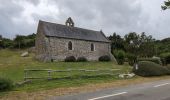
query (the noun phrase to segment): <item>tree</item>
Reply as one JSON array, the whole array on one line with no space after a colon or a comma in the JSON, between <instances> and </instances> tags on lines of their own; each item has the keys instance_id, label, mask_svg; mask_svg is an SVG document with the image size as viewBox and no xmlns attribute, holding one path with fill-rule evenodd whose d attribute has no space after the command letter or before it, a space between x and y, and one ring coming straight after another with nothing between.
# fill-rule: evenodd
<instances>
[{"instance_id":1,"label":"tree","mask_svg":"<svg viewBox=\"0 0 170 100\"><path fill-rule=\"evenodd\" d=\"M11 48L13 45L13 41L9 39L5 38L2 38L0 42L0 48Z\"/></svg>"},{"instance_id":2,"label":"tree","mask_svg":"<svg viewBox=\"0 0 170 100\"><path fill-rule=\"evenodd\" d=\"M0 42L2 39L2 35L0 35Z\"/></svg>"},{"instance_id":3,"label":"tree","mask_svg":"<svg viewBox=\"0 0 170 100\"><path fill-rule=\"evenodd\" d=\"M153 39L151 35L147 36L143 31L141 34L134 33L136 32L132 32L124 36L125 43L124 47L126 48L126 52L131 53L129 54L133 54L137 56L144 57L153 57L151 56L155 55L155 48L154 43L155 39Z\"/></svg>"},{"instance_id":4,"label":"tree","mask_svg":"<svg viewBox=\"0 0 170 100\"><path fill-rule=\"evenodd\" d=\"M166 0L168 1L164 1L164 5L161 6L162 9L165 10L170 8L170 0Z\"/></svg>"},{"instance_id":5,"label":"tree","mask_svg":"<svg viewBox=\"0 0 170 100\"><path fill-rule=\"evenodd\" d=\"M131 32L131 33L125 35L124 38L125 41L124 45L127 52L137 55L138 54L138 50L137 50L140 44L140 40L139 42L140 38L140 36L136 33L135 32Z\"/></svg>"},{"instance_id":6,"label":"tree","mask_svg":"<svg viewBox=\"0 0 170 100\"><path fill-rule=\"evenodd\" d=\"M25 36L20 35L16 35L16 36L14 40L16 47L17 45L20 50L21 46L22 45L24 44L24 38Z\"/></svg>"},{"instance_id":7,"label":"tree","mask_svg":"<svg viewBox=\"0 0 170 100\"><path fill-rule=\"evenodd\" d=\"M114 32L112 36L111 34L108 38L112 43L111 46L112 52L113 54L113 50L117 50L120 49L124 50L124 47L123 42L124 42L120 35L119 35L115 33Z\"/></svg>"}]
</instances>

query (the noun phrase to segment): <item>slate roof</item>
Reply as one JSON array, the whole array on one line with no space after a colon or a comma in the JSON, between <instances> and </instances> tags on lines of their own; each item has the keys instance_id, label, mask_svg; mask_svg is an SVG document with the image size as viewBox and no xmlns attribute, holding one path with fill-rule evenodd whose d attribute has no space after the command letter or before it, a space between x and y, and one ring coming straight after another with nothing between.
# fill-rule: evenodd
<instances>
[{"instance_id":1,"label":"slate roof","mask_svg":"<svg viewBox=\"0 0 170 100\"><path fill-rule=\"evenodd\" d=\"M106 42L110 42L106 37L103 32L99 31L96 31L85 29L80 28L76 27L72 27L64 25L48 22L42 21L40 19L39 24L40 25L41 25L43 33L48 37L57 37L66 38L73 39L86 40L91 41Z\"/></svg>"}]
</instances>

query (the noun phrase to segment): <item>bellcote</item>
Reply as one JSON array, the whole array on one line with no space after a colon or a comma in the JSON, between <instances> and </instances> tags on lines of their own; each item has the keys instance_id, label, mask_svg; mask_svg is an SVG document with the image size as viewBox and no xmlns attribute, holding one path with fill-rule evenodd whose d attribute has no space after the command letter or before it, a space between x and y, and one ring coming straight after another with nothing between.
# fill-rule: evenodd
<instances>
[{"instance_id":1,"label":"bellcote","mask_svg":"<svg viewBox=\"0 0 170 100\"><path fill-rule=\"evenodd\" d=\"M65 25L67 26L74 27L74 23L71 17L70 17L66 20Z\"/></svg>"}]
</instances>

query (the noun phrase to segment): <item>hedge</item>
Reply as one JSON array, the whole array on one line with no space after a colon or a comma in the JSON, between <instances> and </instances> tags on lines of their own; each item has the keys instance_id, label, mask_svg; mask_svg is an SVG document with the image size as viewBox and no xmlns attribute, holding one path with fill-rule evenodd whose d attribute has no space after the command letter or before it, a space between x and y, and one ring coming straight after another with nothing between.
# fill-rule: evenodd
<instances>
[{"instance_id":1,"label":"hedge","mask_svg":"<svg viewBox=\"0 0 170 100\"><path fill-rule=\"evenodd\" d=\"M125 58L125 52L122 50L114 50L113 53L119 65L120 65L124 64Z\"/></svg>"},{"instance_id":2,"label":"hedge","mask_svg":"<svg viewBox=\"0 0 170 100\"><path fill-rule=\"evenodd\" d=\"M97 60L105 62L106 61L111 61L111 60L110 56L106 55L99 57L99 59Z\"/></svg>"},{"instance_id":3,"label":"hedge","mask_svg":"<svg viewBox=\"0 0 170 100\"><path fill-rule=\"evenodd\" d=\"M164 53L160 54L161 59L163 63L163 65L165 65L170 64L170 52L166 53Z\"/></svg>"},{"instance_id":4,"label":"hedge","mask_svg":"<svg viewBox=\"0 0 170 100\"><path fill-rule=\"evenodd\" d=\"M138 61L138 66L137 70L135 65L134 67L133 70L133 72L137 75L145 77L152 76L157 76L166 75L170 74L170 70L167 69L167 68L153 62L149 61L141 61L139 63Z\"/></svg>"},{"instance_id":5,"label":"hedge","mask_svg":"<svg viewBox=\"0 0 170 100\"><path fill-rule=\"evenodd\" d=\"M162 62L160 58L139 58L138 61L150 61L156 63L160 65L162 65Z\"/></svg>"},{"instance_id":6,"label":"hedge","mask_svg":"<svg viewBox=\"0 0 170 100\"><path fill-rule=\"evenodd\" d=\"M77 62L87 62L88 60L84 57L78 57L77 60Z\"/></svg>"},{"instance_id":7,"label":"hedge","mask_svg":"<svg viewBox=\"0 0 170 100\"><path fill-rule=\"evenodd\" d=\"M76 62L76 58L74 56L70 56L65 58L65 62Z\"/></svg>"},{"instance_id":8,"label":"hedge","mask_svg":"<svg viewBox=\"0 0 170 100\"><path fill-rule=\"evenodd\" d=\"M1 92L5 91L10 90L14 87L13 83L14 82L9 79L4 78L0 77L0 92Z\"/></svg>"}]
</instances>

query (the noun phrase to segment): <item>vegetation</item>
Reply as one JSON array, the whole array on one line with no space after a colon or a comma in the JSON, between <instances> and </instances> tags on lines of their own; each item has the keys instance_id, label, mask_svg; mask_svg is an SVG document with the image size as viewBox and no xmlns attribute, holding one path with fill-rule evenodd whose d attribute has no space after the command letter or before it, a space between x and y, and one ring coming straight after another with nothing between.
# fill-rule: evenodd
<instances>
[{"instance_id":1,"label":"vegetation","mask_svg":"<svg viewBox=\"0 0 170 100\"><path fill-rule=\"evenodd\" d=\"M5 38L1 38L0 45L0 49L3 48L12 48L13 46L13 41L9 39Z\"/></svg>"},{"instance_id":2,"label":"vegetation","mask_svg":"<svg viewBox=\"0 0 170 100\"><path fill-rule=\"evenodd\" d=\"M78 57L77 60L77 62L87 62L87 59L84 57Z\"/></svg>"},{"instance_id":3,"label":"vegetation","mask_svg":"<svg viewBox=\"0 0 170 100\"><path fill-rule=\"evenodd\" d=\"M107 38L110 40L111 40L111 50L113 54L115 50L121 50L125 51L125 54L128 55L130 55L125 57L127 58L131 55L137 57L132 57L135 58L147 58L155 56L160 56L161 53L165 53L169 52L170 48L170 38L168 38L161 40L156 40L149 35L150 36L145 35L147 34L143 32L140 34L135 32L131 32L122 37L116 33L114 33ZM16 35L16 37L12 40L7 38L3 38L3 36L0 36L0 48L7 48L20 49L27 48L35 46L35 40L36 34L31 34L26 36L20 35ZM131 63L134 61L130 60L132 61Z\"/></svg>"},{"instance_id":4,"label":"vegetation","mask_svg":"<svg viewBox=\"0 0 170 100\"><path fill-rule=\"evenodd\" d=\"M13 88L13 82L10 80L5 78L1 78L0 76L0 92L10 90Z\"/></svg>"},{"instance_id":5,"label":"vegetation","mask_svg":"<svg viewBox=\"0 0 170 100\"><path fill-rule=\"evenodd\" d=\"M99 57L99 61L106 62L111 61L111 59L108 55L104 55L104 56Z\"/></svg>"},{"instance_id":6,"label":"vegetation","mask_svg":"<svg viewBox=\"0 0 170 100\"><path fill-rule=\"evenodd\" d=\"M113 51L117 49L120 50L125 50L124 47L124 40L120 37L122 36L115 34L117 33L113 33L113 35L111 35L108 37L109 41L110 39L112 43L111 46L111 50L113 54Z\"/></svg>"},{"instance_id":7,"label":"vegetation","mask_svg":"<svg viewBox=\"0 0 170 100\"><path fill-rule=\"evenodd\" d=\"M75 63L76 59L75 57L71 57L72 60L69 59L67 63L63 62L52 62L54 63L49 62L47 63L39 62L33 59L35 55L31 53L29 57L21 58L20 55L22 52L22 50L31 47L35 45L35 34L31 35L25 36L17 35L15 39L13 40L1 37L0 35L0 76L3 77L8 78L15 82L18 82L23 81L24 73L24 69L49 69L56 70L79 69L87 69L91 70L100 69L112 69L117 68L122 70L116 72L122 73L126 73L127 71L131 71L131 67L125 63L123 64L125 65L117 65L112 62L81 62L86 60L83 58L78 58L77 61L81 61ZM137 63L137 59L141 59L149 61L154 61L150 63L153 63L151 64L146 64L147 66L151 66L153 65L153 67L147 67L145 65L144 69L146 72L151 73L151 75L158 75L157 69L161 68L161 72L162 71L162 67L161 66L156 64L156 65L160 67L154 67L155 65L153 62L157 62L158 64L158 60L150 60L152 56L157 56L162 58L166 62L170 60L165 60L165 55L169 56L168 55L167 52L169 52L170 48L169 43L170 45L170 40L169 38L161 40L156 40L151 37L153 36L146 36L145 33L138 34L134 32L125 35L123 38L115 33L109 37L107 37L111 40L112 44L112 52L119 61L118 63L121 64L125 61L125 58L129 63L129 64L133 66L136 61ZM70 74L74 77L70 79L55 80L51 81L41 80L34 81L30 84L17 88L17 90L28 90L47 89L61 87L79 86L80 85L99 82L103 82L117 80L117 77L106 76L98 77L91 73L86 73L84 74L93 75L95 76L90 78L88 77L80 77L74 78L76 76L84 76L82 72L76 73L78 72L74 72ZM65 76L66 76L71 73L65 72L61 73L55 73L56 77L61 78ZM110 57L106 56L99 57L99 61L110 61ZM35 75L35 73L29 73L30 75L34 76L45 76L48 74L46 73L38 73L38 71ZM144 65L140 64L139 63L139 67ZM155 72L148 72L152 70ZM15 49L20 49L19 51ZM150 75L150 74L146 74L146 75Z\"/></svg>"},{"instance_id":8,"label":"vegetation","mask_svg":"<svg viewBox=\"0 0 170 100\"><path fill-rule=\"evenodd\" d=\"M163 65L165 65L170 64L170 52L166 52L168 53L164 53L160 54L161 60L162 58Z\"/></svg>"},{"instance_id":9,"label":"vegetation","mask_svg":"<svg viewBox=\"0 0 170 100\"><path fill-rule=\"evenodd\" d=\"M113 53L119 50L125 51L125 58L129 63L129 65L133 66L133 64L139 60L145 61L152 61L160 64L162 63L166 65L166 62L165 57L162 57L162 54L168 55L168 52L170 52L170 38L166 38L162 40L157 40L153 38L149 35L148 37L143 31L141 34L139 34L135 32L130 32L130 33L125 35L123 38L115 33L112 35L108 37L111 41L112 43L112 53L116 56L114 57L118 56L116 54L118 53ZM155 56L157 57L161 57L161 61L158 59L153 59L151 58ZM169 63L169 60L168 61Z\"/></svg>"},{"instance_id":10,"label":"vegetation","mask_svg":"<svg viewBox=\"0 0 170 100\"><path fill-rule=\"evenodd\" d=\"M168 0L166 1L164 1L164 5L160 7L164 10L169 9L170 7L170 1Z\"/></svg>"},{"instance_id":11,"label":"vegetation","mask_svg":"<svg viewBox=\"0 0 170 100\"><path fill-rule=\"evenodd\" d=\"M0 41L1 39L0 44L0 48L5 48L3 49L8 48L13 48L17 49L15 48L19 49L23 48L27 48L35 46L35 40L36 34L32 33L34 34L31 34L26 36L20 35L16 35L16 36L13 40L6 38L2 38L4 37L0 36Z\"/></svg>"},{"instance_id":12,"label":"vegetation","mask_svg":"<svg viewBox=\"0 0 170 100\"><path fill-rule=\"evenodd\" d=\"M137 75L146 77L151 76L157 76L166 75L170 74L170 70L167 69L167 68L153 62L147 61L141 61L139 62L137 68L136 65L133 69L133 72Z\"/></svg>"},{"instance_id":13,"label":"vegetation","mask_svg":"<svg viewBox=\"0 0 170 100\"><path fill-rule=\"evenodd\" d=\"M149 35L150 36L145 35L145 33L144 32L140 34L134 33L136 32L132 32L130 33L125 35L124 38L120 38L122 37L118 35L115 34L117 33L115 33L112 35L108 37L112 42L112 51L115 50L122 50L126 52L126 53L133 54L136 56L145 57L153 57L151 56L155 55L155 47L154 42L155 44L155 39L151 38L153 37Z\"/></svg>"},{"instance_id":14,"label":"vegetation","mask_svg":"<svg viewBox=\"0 0 170 100\"><path fill-rule=\"evenodd\" d=\"M160 65L162 65L162 62L160 58L140 58L137 60L142 61L150 61Z\"/></svg>"},{"instance_id":15,"label":"vegetation","mask_svg":"<svg viewBox=\"0 0 170 100\"><path fill-rule=\"evenodd\" d=\"M155 44L156 54L154 54L159 56L161 53L165 53L170 52L170 38L166 38L162 40L158 40L154 42L156 43L153 44Z\"/></svg>"},{"instance_id":16,"label":"vegetation","mask_svg":"<svg viewBox=\"0 0 170 100\"><path fill-rule=\"evenodd\" d=\"M133 66L137 59L136 55L129 53L126 54L126 55L128 62L130 66Z\"/></svg>"},{"instance_id":17,"label":"vegetation","mask_svg":"<svg viewBox=\"0 0 170 100\"><path fill-rule=\"evenodd\" d=\"M114 52L113 53L119 65L123 65L124 64L125 56L125 52L122 50L114 50Z\"/></svg>"},{"instance_id":18,"label":"vegetation","mask_svg":"<svg viewBox=\"0 0 170 100\"><path fill-rule=\"evenodd\" d=\"M120 71L116 71L113 73L124 73L128 71L131 71L131 67L126 64L121 66L118 65L112 62L65 62L55 62L51 63L51 62L46 63L42 62L39 62L33 59L34 55L35 54L30 54L30 56L24 58L19 56L24 51L20 50L13 50L3 49L1 50L0 51L0 76L3 77L10 79L16 83L18 82L22 82L24 79L24 69L47 69L58 70L77 69L95 70L100 69L120 69ZM57 72L51 75L55 75L58 78L62 78L64 79L53 80L49 81L45 80L40 80L32 81L32 83L31 84L27 84L23 86L15 88L14 89L14 90L21 91L28 91L39 90L56 88L67 87L80 86L95 83L99 83L108 82L116 80L118 80L116 76L110 76L106 75L100 76L95 76L96 74L95 72L88 72L86 73L78 72L74 71L76 72L70 73L66 72L58 73ZM38 72L32 73L32 72L27 74L32 77L41 77L46 76L49 74L46 72ZM95 77L79 77L76 76L81 76L86 75L95 75L93 76ZM74 76L71 78L65 79L63 77L67 76L68 75ZM77 77L76 79L73 77Z\"/></svg>"},{"instance_id":19,"label":"vegetation","mask_svg":"<svg viewBox=\"0 0 170 100\"><path fill-rule=\"evenodd\" d=\"M76 58L74 56L70 56L65 58L65 62L76 62Z\"/></svg>"}]
</instances>

